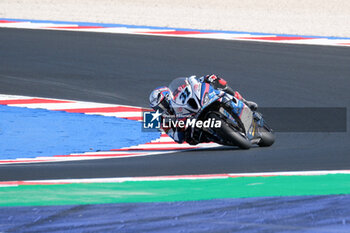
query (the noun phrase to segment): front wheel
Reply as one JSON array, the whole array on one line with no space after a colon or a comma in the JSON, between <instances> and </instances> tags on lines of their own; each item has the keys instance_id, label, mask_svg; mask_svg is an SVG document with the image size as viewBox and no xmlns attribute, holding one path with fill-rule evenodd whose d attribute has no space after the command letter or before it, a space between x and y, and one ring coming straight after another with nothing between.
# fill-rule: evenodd
<instances>
[{"instance_id":1,"label":"front wheel","mask_svg":"<svg viewBox=\"0 0 350 233\"><path fill-rule=\"evenodd\" d=\"M225 142L223 144L227 145L232 146L232 145L237 146L242 149L249 149L252 145L250 141L244 136L239 132L236 131L219 116L218 115L214 113L210 113L207 118L210 118L221 121L221 127L219 128L214 128L215 133Z\"/></svg>"}]
</instances>

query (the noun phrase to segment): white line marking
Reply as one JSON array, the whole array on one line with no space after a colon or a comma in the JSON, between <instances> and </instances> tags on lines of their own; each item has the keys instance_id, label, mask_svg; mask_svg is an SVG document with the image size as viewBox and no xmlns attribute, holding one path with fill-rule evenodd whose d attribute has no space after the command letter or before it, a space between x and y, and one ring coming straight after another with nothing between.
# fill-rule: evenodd
<instances>
[{"instance_id":1,"label":"white line marking","mask_svg":"<svg viewBox=\"0 0 350 233\"><path fill-rule=\"evenodd\" d=\"M79 24L50 23L52 22L44 23L36 23L28 21L22 22L0 23L0 27L7 27L36 29L49 30L79 31L94 32L129 34L133 34L153 36L178 37L193 38L219 39L222 40L235 40L276 43L299 44L307 44L335 46L350 46L350 39L348 38L340 39L326 38L317 38L300 35L301 36L293 35L262 34L252 33L237 33L233 32L229 33L217 31L215 32L207 32L195 29L185 30L191 33L182 33L180 29L172 29L162 28L158 29L146 28L124 27L116 26L97 28L79 28ZM268 40L255 39L253 38L270 37L278 37L276 36L287 37L274 40L266 39ZM176 32L172 34L168 32ZM51 27L57 27L55 28L49 28ZM65 27L71 27L69 28L63 28Z\"/></svg>"},{"instance_id":2,"label":"white line marking","mask_svg":"<svg viewBox=\"0 0 350 233\"><path fill-rule=\"evenodd\" d=\"M64 179L42 180L13 181L1 181L0 186L13 185L40 184L55 184L78 183L118 183L130 181L160 181L183 180L187 180L210 179L225 179L229 178L250 177L257 177L280 176L316 176L336 174L350 174L350 170L330 170L328 171L304 171L272 172L250 173L240 173L218 174L192 175L164 176L137 177L129 177L107 178L98 178L76 179Z\"/></svg>"}]
</instances>

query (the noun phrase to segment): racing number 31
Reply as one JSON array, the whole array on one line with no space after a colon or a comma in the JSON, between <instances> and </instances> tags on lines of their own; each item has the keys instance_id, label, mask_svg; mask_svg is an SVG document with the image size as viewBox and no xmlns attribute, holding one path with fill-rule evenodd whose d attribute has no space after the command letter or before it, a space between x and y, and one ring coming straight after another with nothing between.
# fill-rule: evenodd
<instances>
[{"instance_id":1,"label":"racing number 31","mask_svg":"<svg viewBox=\"0 0 350 233\"><path fill-rule=\"evenodd\" d=\"M190 94L190 93L187 87L186 87L179 97L183 104L185 104L186 101Z\"/></svg>"}]
</instances>

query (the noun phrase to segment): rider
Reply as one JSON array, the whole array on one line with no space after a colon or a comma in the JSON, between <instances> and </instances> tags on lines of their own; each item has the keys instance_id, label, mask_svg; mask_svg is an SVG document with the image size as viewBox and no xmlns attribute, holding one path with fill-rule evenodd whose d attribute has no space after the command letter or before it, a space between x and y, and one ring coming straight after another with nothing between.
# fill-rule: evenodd
<instances>
[{"instance_id":1,"label":"rider","mask_svg":"<svg viewBox=\"0 0 350 233\"><path fill-rule=\"evenodd\" d=\"M173 109L171 105L171 99L173 99L173 95L168 87L160 87L152 91L149 98L150 102L150 106L156 111L158 110L162 115L162 117L170 117L175 115L175 111ZM244 102L251 110L255 111L258 106L255 102L245 100L237 91L233 91L233 89L228 86L226 81L222 78L221 78L214 74L211 74L198 78L199 81L208 83L214 88L225 92L229 94L234 96ZM162 128L175 142L181 143L186 142L193 145L200 143L191 137L191 133L190 129L185 130L182 128L171 128Z\"/></svg>"}]
</instances>

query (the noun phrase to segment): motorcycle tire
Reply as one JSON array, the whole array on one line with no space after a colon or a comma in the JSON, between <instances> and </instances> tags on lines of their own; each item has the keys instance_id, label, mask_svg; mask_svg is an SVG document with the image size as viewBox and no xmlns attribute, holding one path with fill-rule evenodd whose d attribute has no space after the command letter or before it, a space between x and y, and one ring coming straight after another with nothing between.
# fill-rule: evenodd
<instances>
[{"instance_id":1,"label":"motorcycle tire","mask_svg":"<svg viewBox=\"0 0 350 233\"><path fill-rule=\"evenodd\" d=\"M258 144L258 146L263 147L268 147L272 145L275 141L275 135L268 129L264 127L262 131L261 138L261 139Z\"/></svg>"},{"instance_id":2,"label":"motorcycle tire","mask_svg":"<svg viewBox=\"0 0 350 233\"><path fill-rule=\"evenodd\" d=\"M215 120L219 120L222 122L220 128L217 128L213 129L218 136L225 139L226 143L225 144L230 146L235 145L233 146L237 146L242 149L249 149L252 145L250 141L239 132L235 131L234 129L230 127L228 123L221 118L221 117L214 113L210 113L207 118L214 118Z\"/></svg>"}]
</instances>

